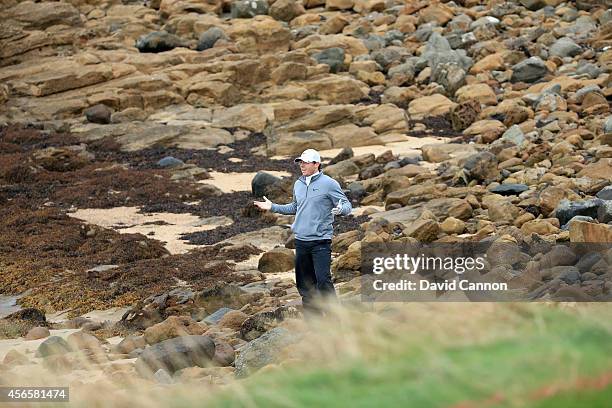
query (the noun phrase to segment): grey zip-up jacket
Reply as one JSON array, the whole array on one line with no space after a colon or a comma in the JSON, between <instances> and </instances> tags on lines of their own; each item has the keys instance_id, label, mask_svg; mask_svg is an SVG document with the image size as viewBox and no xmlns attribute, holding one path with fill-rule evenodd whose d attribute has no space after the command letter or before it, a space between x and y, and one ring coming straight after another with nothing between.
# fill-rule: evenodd
<instances>
[{"instance_id":1,"label":"grey zip-up jacket","mask_svg":"<svg viewBox=\"0 0 612 408\"><path fill-rule=\"evenodd\" d=\"M342 191L338 182L325 174L320 172L311 178L309 186L307 185L305 176L301 176L294 184L293 193L293 200L290 204L281 205L273 203L270 211L287 215L296 215L295 220L291 227L296 239L306 241L326 239L332 239L334 215L330 212L340 201L342 205L341 215L350 215L353 206Z\"/></svg>"}]
</instances>

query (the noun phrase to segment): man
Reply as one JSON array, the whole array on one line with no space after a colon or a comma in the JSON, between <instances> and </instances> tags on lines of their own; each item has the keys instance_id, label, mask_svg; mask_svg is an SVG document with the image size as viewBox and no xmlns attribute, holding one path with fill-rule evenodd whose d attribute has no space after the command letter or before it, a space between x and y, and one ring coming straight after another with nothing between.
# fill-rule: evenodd
<instances>
[{"instance_id":1,"label":"man","mask_svg":"<svg viewBox=\"0 0 612 408\"><path fill-rule=\"evenodd\" d=\"M302 297L303 308L306 313L316 311L315 301L319 298L336 298L336 293L332 281L330 269L331 261L331 245L333 233L332 225L335 215L349 215L353 206L342 191L338 182L323 173L320 168L321 160L319 153L313 149L307 149L294 162L299 163L302 175L294 184L293 191L293 200L290 204L281 205L273 203L264 196L264 202L253 202L258 208L286 215L296 215L295 220L291 227L295 235L296 256L295 261L296 283L298 291Z\"/></svg>"}]
</instances>

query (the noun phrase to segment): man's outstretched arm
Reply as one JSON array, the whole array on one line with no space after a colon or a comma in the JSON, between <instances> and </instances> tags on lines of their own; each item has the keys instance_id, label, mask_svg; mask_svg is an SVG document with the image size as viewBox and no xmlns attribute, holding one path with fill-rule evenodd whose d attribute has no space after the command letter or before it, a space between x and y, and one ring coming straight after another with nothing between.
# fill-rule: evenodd
<instances>
[{"instance_id":1,"label":"man's outstretched arm","mask_svg":"<svg viewBox=\"0 0 612 408\"><path fill-rule=\"evenodd\" d=\"M293 202L287 204L281 205L273 203L264 196L264 202L260 202L256 201L253 202L258 208L286 215L292 215L296 214L297 208L297 203L295 199L295 191L293 197Z\"/></svg>"},{"instance_id":2,"label":"man's outstretched arm","mask_svg":"<svg viewBox=\"0 0 612 408\"><path fill-rule=\"evenodd\" d=\"M343 215L345 216L350 214L352 210L352 206L350 202L340 187L339 183L333 180L333 185L329 192L329 194L336 208L340 208L339 214L334 213L334 215Z\"/></svg>"},{"instance_id":3,"label":"man's outstretched arm","mask_svg":"<svg viewBox=\"0 0 612 408\"><path fill-rule=\"evenodd\" d=\"M287 215L292 215L296 214L297 208L297 203L294 198L292 202L287 204L282 205L278 204L272 203L271 207L271 211L273 212L282 214Z\"/></svg>"}]
</instances>

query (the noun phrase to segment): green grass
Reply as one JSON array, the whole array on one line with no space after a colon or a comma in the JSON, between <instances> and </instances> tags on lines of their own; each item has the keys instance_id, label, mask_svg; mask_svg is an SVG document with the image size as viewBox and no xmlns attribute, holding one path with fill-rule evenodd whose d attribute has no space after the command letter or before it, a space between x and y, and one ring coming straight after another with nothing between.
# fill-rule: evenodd
<instances>
[{"instance_id":1,"label":"green grass","mask_svg":"<svg viewBox=\"0 0 612 408\"><path fill-rule=\"evenodd\" d=\"M575 390L566 392L562 392L552 397L531 404L531 408L568 408L577 407L600 408L609 408L612 402L612 384L607 387L599 390Z\"/></svg>"},{"instance_id":2,"label":"green grass","mask_svg":"<svg viewBox=\"0 0 612 408\"><path fill-rule=\"evenodd\" d=\"M349 407L353 408L387 406L446 407L463 402L483 403L496 395L502 396L496 403L488 403L483 406L551 406L558 398L537 400L530 395L542 387L561 382L570 382L580 377L592 378L602 373L612 371L612 335L608 328L574 315L556 310L542 312L538 324L532 319L527 320L514 335L482 344L441 346L427 340L419 346L412 345L399 353L389 355L383 350L379 350L379 358L373 360L359 359L341 361L334 365L306 370L294 368L257 375L242 383L244 388L240 394L248 396L245 400L235 392L222 393L212 401L207 401L206 406L230 407L245 406L272 407ZM604 396L611 393L607 390L572 394L565 402L567 407L584 406L580 398L589 398L589 406L605 400ZM176 400L174 406L182 406Z\"/></svg>"}]
</instances>

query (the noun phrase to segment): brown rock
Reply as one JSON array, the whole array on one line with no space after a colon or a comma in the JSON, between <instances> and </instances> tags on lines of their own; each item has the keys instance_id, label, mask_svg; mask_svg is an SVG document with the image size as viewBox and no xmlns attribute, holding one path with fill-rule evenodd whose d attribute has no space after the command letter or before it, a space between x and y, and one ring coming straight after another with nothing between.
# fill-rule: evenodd
<instances>
[{"instance_id":1,"label":"brown rock","mask_svg":"<svg viewBox=\"0 0 612 408\"><path fill-rule=\"evenodd\" d=\"M335 272L343 270L349 270L356 271L360 270L361 266L361 241L356 241L348 247L347 251L343 254L336 258L332 262L332 271Z\"/></svg>"},{"instance_id":2,"label":"brown rock","mask_svg":"<svg viewBox=\"0 0 612 408\"><path fill-rule=\"evenodd\" d=\"M394 104L400 108L404 109L407 108L410 102L411 101L419 96L417 91L411 87L407 87L391 86L385 90L382 99L382 103L389 103Z\"/></svg>"},{"instance_id":3,"label":"brown rock","mask_svg":"<svg viewBox=\"0 0 612 408\"><path fill-rule=\"evenodd\" d=\"M294 268L295 256L292 250L284 247L277 247L263 254L259 260L258 265L258 269L260 272L267 273L286 272Z\"/></svg>"},{"instance_id":4,"label":"brown rock","mask_svg":"<svg viewBox=\"0 0 612 408\"><path fill-rule=\"evenodd\" d=\"M232 346L228 343L219 339L214 339L215 347L215 353L212 360L214 364L222 367L226 367L231 365L234 361L235 357L235 352Z\"/></svg>"},{"instance_id":5,"label":"brown rock","mask_svg":"<svg viewBox=\"0 0 612 408\"><path fill-rule=\"evenodd\" d=\"M326 174L333 178L341 178L359 173L360 169L354 161L350 160L345 160L330 166L326 166L325 169Z\"/></svg>"},{"instance_id":6,"label":"brown rock","mask_svg":"<svg viewBox=\"0 0 612 408\"><path fill-rule=\"evenodd\" d=\"M206 330L205 325L201 324L186 316L170 316L164 321L147 328L144 333L144 337L147 344L155 344L165 340L180 336L193 335L202 335Z\"/></svg>"},{"instance_id":7,"label":"brown rock","mask_svg":"<svg viewBox=\"0 0 612 408\"><path fill-rule=\"evenodd\" d=\"M301 15L305 13L305 10L301 3L299 3L294 0L276 0L272 5L269 10L269 15L278 20L288 22L292 20L296 17Z\"/></svg>"},{"instance_id":8,"label":"brown rock","mask_svg":"<svg viewBox=\"0 0 612 408\"><path fill-rule=\"evenodd\" d=\"M560 231L559 228L553 225L549 222L545 220L539 219L533 219L535 220L528 221L522 224L521 230L525 235L535 233L539 235L548 235L557 233Z\"/></svg>"},{"instance_id":9,"label":"brown rock","mask_svg":"<svg viewBox=\"0 0 612 408\"><path fill-rule=\"evenodd\" d=\"M45 338L50 336L50 332L48 328L39 326L40 327L35 327L29 330L25 337L26 340L35 340Z\"/></svg>"},{"instance_id":10,"label":"brown rock","mask_svg":"<svg viewBox=\"0 0 612 408\"><path fill-rule=\"evenodd\" d=\"M481 59L474 64L470 69L470 73L475 74L484 72L488 72L494 70L502 70L504 67L504 59L502 53L496 53L487 56Z\"/></svg>"},{"instance_id":11,"label":"brown rock","mask_svg":"<svg viewBox=\"0 0 612 408\"><path fill-rule=\"evenodd\" d=\"M37 3L29 1L24 1L7 10L6 5L2 5L5 10L5 16L24 24L26 28L43 30L53 25L64 24L70 26L78 26L82 25L79 10L69 3L59 2L51 2Z\"/></svg>"},{"instance_id":12,"label":"brown rock","mask_svg":"<svg viewBox=\"0 0 612 408\"><path fill-rule=\"evenodd\" d=\"M465 222L456 218L452 217L447 217L440 225L440 229L447 234L460 234L464 232L466 227Z\"/></svg>"},{"instance_id":13,"label":"brown rock","mask_svg":"<svg viewBox=\"0 0 612 408\"><path fill-rule=\"evenodd\" d=\"M399 203L403 206L407 205L417 200L417 199L422 201L439 197L439 193L438 188L434 185L417 184L401 189L392 191L387 194L386 201L386 205L388 206L395 203Z\"/></svg>"},{"instance_id":14,"label":"brown rock","mask_svg":"<svg viewBox=\"0 0 612 408\"><path fill-rule=\"evenodd\" d=\"M515 105L508 109L504 113L504 125L507 127L517 124L517 125L522 123L528 120L532 115L532 111L528 108L519 105Z\"/></svg>"},{"instance_id":15,"label":"brown rock","mask_svg":"<svg viewBox=\"0 0 612 408\"><path fill-rule=\"evenodd\" d=\"M463 144L450 144L440 143L438 144L433 144L423 145L421 148L424 160L430 162L437 163L454 158L467 157L477 152L472 146Z\"/></svg>"},{"instance_id":16,"label":"brown rock","mask_svg":"<svg viewBox=\"0 0 612 408\"><path fill-rule=\"evenodd\" d=\"M283 63L271 72L270 77L275 84L281 85L287 81L292 80L302 80L306 79L307 75L307 65L293 62L286 62Z\"/></svg>"},{"instance_id":17,"label":"brown rock","mask_svg":"<svg viewBox=\"0 0 612 408\"><path fill-rule=\"evenodd\" d=\"M241 52L250 53L259 53L259 54L288 51L290 46L291 34L288 28L283 27L281 23L268 16L259 15L249 19L236 19L232 20L232 26L227 29L227 35L234 41Z\"/></svg>"},{"instance_id":18,"label":"brown rock","mask_svg":"<svg viewBox=\"0 0 612 408\"><path fill-rule=\"evenodd\" d=\"M331 34L336 34L341 33L344 28L350 23L347 18L341 15L335 15L327 20L321 25L319 29L319 33L326 35Z\"/></svg>"},{"instance_id":19,"label":"brown rock","mask_svg":"<svg viewBox=\"0 0 612 408\"><path fill-rule=\"evenodd\" d=\"M520 211L519 208L514 205L508 200L496 195L490 197L490 199L483 199L483 203L487 206L488 215L490 220L494 222L502 222L513 223L515 219L518 215Z\"/></svg>"},{"instance_id":20,"label":"brown rock","mask_svg":"<svg viewBox=\"0 0 612 408\"><path fill-rule=\"evenodd\" d=\"M609 113L609 105L605 97L599 93L595 92L586 94L582 102L582 108L584 115L605 114Z\"/></svg>"},{"instance_id":21,"label":"brown rock","mask_svg":"<svg viewBox=\"0 0 612 408\"><path fill-rule=\"evenodd\" d=\"M357 12L357 13L366 14L377 11L377 12L381 12L385 10L386 6L384 0L354 0L353 10Z\"/></svg>"},{"instance_id":22,"label":"brown rock","mask_svg":"<svg viewBox=\"0 0 612 408\"><path fill-rule=\"evenodd\" d=\"M347 10L353 8L354 2L354 0L326 0L325 5L326 9L331 10Z\"/></svg>"},{"instance_id":23,"label":"brown rock","mask_svg":"<svg viewBox=\"0 0 612 408\"><path fill-rule=\"evenodd\" d=\"M441 230L439 225L436 220L429 219L425 219L421 218L412 223L409 224L403 231L406 236L412 237L416 239L420 242L431 242L436 240Z\"/></svg>"},{"instance_id":24,"label":"brown rock","mask_svg":"<svg viewBox=\"0 0 612 408\"><path fill-rule=\"evenodd\" d=\"M159 7L160 14L166 18L176 15L180 15L190 13L197 13L204 14L209 13L220 14L223 4L223 0L161 0Z\"/></svg>"},{"instance_id":25,"label":"brown rock","mask_svg":"<svg viewBox=\"0 0 612 408\"><path fill-rule=\"evenodd\" d=\"M572 220L569 224L569 228L570 242L587 242L608 243L612 243L612 225L604 224L598 224L584 221Z\"/></svg>"},{"instance_id":26,"label":"brown rock","mask_svg":"<svg viewBox=\"0 0 612 408\"><path fill-rule=\"evenodd\" d=\"M102 342L98 338L91 334L83 331L79 331L69 335L66 340L73 350L87 350L96 353L102 354L104 351L102 347Z\"/></svg>"},{"instance_id":27,"label":"brown rock","mask_svg":"<svg viewBox=\"0 0 612 408\"><path fill-rule=\"evenodd\" d=\"M463 100L458 104L453 106L450 111L451 122L454 130L461 131L467 128L476 121L481 111L480 102L475 99L466 99L468 100Z\"/></svg>"},{"instance_id":28,"label":"brown rock","mask_svg":"<svg viewBox=\"0 0 612 408\"><path fill-rule=\"evenodd\" d=\"M438 26L443 26L455 16L452 9L444 4L433 4L421 10L420 9L418 21L419 25L426 23L435 22Z\"/></svg>"},{"instance_id":29,"label":"brown rock","mask_svg":"<svg viewBox=\"0 0 612 408\"><path fill-rule=\"evenodd\" d=\"M541 208L545 215L551 214L556 208L561 200L566 199L573 201L581 199L578 195L571 190L564 188L556 186L551 186L546 188L540 193L538 198L537 205Z\"/></svg>"},{"instance_id":30,"label":"brown rock","mask_svg":"<svg viewBox=\"0 0 612 408\"><path fill-rule=\"evenodd\" d=\"M260 105L256 104L241 104L225 109L216 109L214 113L212 123L214 127L225 128L237 127L256 132L261 132L265 129L268 119L266 114Z\"/></svg>"},{"instance_id":31,"label":"brown rock","mask_svg":"<svg viewBox=\"0 0 612 408\"><path fill-rule=\"evenodd\" d=\"M353 124L349 124L325 129L322 133L329 137L334 148L353 147L382 144L381 138L375 133L371 127L359 127Z\"/></svg>"},{"instance_id":32,"label":"brown rock","mask_svg":"<svg viewBox=\"0 0 612 408\"><path fill-rule=\"evenodd\" d=\"M242 324L249 316L245 313L237 310L233 310L226 313L221 319L218 323L219 327L225 328L229 328L235 330L239 330Z\"/></svg>"},{"instance_id":33,"label":"brown rock","mask_svg":"<svg viewBox=\"0 0 612 408\"><path fill-rule=\"evenodd\" d=\"M204 81L191 85L188 89L187 103L194 105L201 104L205 106L213 104L219 104L225 106L232 106L241 99L240 91L233 84L214 80L210 81Z\"/></svg>"},{"instance_id":34,"label":"brown rock","mask_svg":"<svg viewBox=\"0 0 612 408\"><path fill-rule=\"evenodd\" d=\"M504 124L497 120L481 120L471 124L468 128L463 131L463 135L476 136L480 136L483 143L490 143L496 140L505 132L506 128Z\"/></svg>"},{"instance_id":35,"label":"brown rock","mask_svg":"<svg viewBox=\"0 0 612 408\"><path fill-rule=\"evenodd\" d=\"M113 347L113 351L120 354L128 354L137 349L144 349L146 346L146 342L144 336L128 336L115 346Z\"/></svg>"},{"instance_id":36,"label":"brown rock","mask_svg":"<svg viewBox=\"0 0 612 408\"><path fill-rule=\"evenodd\" d=\"M429 116L440 116L450 112L455 103L444 96L439 94L434 94L434 95L422 97L415 99L409 103L408 111L412 120L419 120Z\"/></svg>"},{"instance_id":37,"label":"brown rock","mask_svg":"<svg viewBox=\"0 0 612 408\"><path fill-rule=\"evenodd\" d=\"M488 85L484 83L480 83L478 84L465 85L457 90L455 94L457 101L461 103L471 99L473 99L480 103L478 104L491 105L497 105L497 98L492 88Z\"/></svg>"},{"instance_id":38,"label":"brown rock","mask_svg":"<svg viewBox=\"0 0 612 408\"><path fill-rule=\"evenodd\" d=\"M337 75L331 75L326 77L304 83L308 91L312 96L326 101L331 104L345 104L357 102L367 96L367 85L350 77L346 77Z\"/></svg>"},{"instance_id":39,"label":"brown rock","mask_svg":"<svg viewBox=\"0 0 612 408\"><path fill-rule=\"evenodd\" d=\"M612 181L612 158L603 158L595 162L590 164L586 166L578 173L578 177L589 177L595 179L603 179Z\"/></svg>"},{"instance_id":40,"label":"brown rock","mask_svg":"<svg viewBox=\"0 0 612 408\"><path fill-rule=\"evenodd\" d=\"M524 212L526 213L522 214L515 219L514 224L516 227L521 228L521 226L527 222L535 219L534 215L528 212Z\"/></svg>"}]
</instances>

